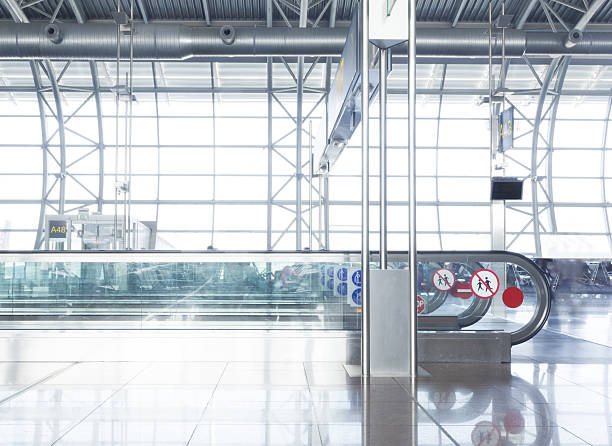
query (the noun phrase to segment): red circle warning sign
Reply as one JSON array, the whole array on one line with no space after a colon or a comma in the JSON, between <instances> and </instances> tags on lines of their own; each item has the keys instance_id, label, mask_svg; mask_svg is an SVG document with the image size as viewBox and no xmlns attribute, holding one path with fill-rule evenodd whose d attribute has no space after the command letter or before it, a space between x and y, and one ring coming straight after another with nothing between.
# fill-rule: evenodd
<instances>
[{"instance_id":1,"label":"red circle warning sign","mask_svg":"<svg viewBox=\"0 0 612 446\"><path fill-rule=\"evenodd\" d=\"M501 435L500 431L494 424L489 421L481 421L475 425L471 435L471 439L474 446L499 446L501 443Z\"/></svg>"},{"instance_id":2,"label":"red circle warning sign","mask_svg":"<svg viewBox=\"0 0 612 446\"><path fill-rule=\"evenodd\" d=\"M481 269L474 273L470 281L471 291L478 297L484 299L488 299L494 296L498 292L500 283L497 275L492 271L488 269Z\"/></svg>"},{"instance_id":3,"label":"red circle warning sign","mask_svg":"<svg viewBox=\"0 0 612 446\"><path fill-rule=\"evenodd\" d=\"M454 273L450 270L446 268L441 268L436 270L432 276L432 281L433 285L437 290L442 291L448 291L452 288L455 283L456 279Z\"/></svg>"},{"instance_id":4,"label":"red circle warning sign","mask_svg":"<svg viewBox=\"0 0 612 446\"><path fill-rule=\"evenodd\" d=\"M467 282L457 282L456 286L452 289L451 289L450 293L452 296L464 299L468 299L472 297L472 292L470 284Z\"/></svg>"},{"instance_id":5,"label":"red circle warning sign","mask_svg":"<svg viewBox=\"0 0 612 446\"><path fill-rule=\"evenodd\" d=\"M420 314L424 312L425 311L426 303L424 299L420 296L417 296L417 314Z\"/></svg>"},{"instance_id":6,"label":"red circle warning sign","mask_svg":"<svg viewBox=\"0 0 612 446\"><path fill-rule=\"evenodd\" d=\"M503 292L502 297L504 303L507 307L512 308L516 308L522 305L524 298L524 294L519 288L515 287L509 287Z\"/></svg>"}]
</instances>

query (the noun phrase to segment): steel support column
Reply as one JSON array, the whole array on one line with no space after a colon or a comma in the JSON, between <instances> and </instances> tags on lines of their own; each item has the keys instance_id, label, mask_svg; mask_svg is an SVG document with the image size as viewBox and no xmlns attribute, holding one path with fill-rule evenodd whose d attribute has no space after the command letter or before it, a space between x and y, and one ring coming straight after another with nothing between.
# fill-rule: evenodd
<instances>
[{"instance_id":1,"label":"steel support column","mask_svg":"<svg viewBox=\"0 0 612 446\"><path fill-rule=\"evenodd\" d=\"M567 71L571 62L571 57L564 57L560 63L559 71L556 78L555 85L552 92L553 96L550 113L549 124L547 138L548 142L547 149L547 159L546 180L547 182L546 191L548 206L548 210L551 232L556 233L557 227L554 198L553 183L553 160L554 144L557 114L561 96L560 92L564 83Z\"/></svg>"},{"instance_id":2,"label":"steel support column","mask_svg":"<svg viewBox=\"0 0 612 446\"><path fill-rule=\"evenodd\" d=\"M535 241L535 251L536 256L542 256L540 233L540 221L539 216L540 212L538 200L538 188L539 184L538 171L538 148L540 136L540 126L544 109L545 101L549 94L549 88L553 78L559 67L561 59L554 59L550 65L544 78L539 98L535 117L532 142L531 165L531 173L530 178L531 180L533 229Z\"/></svg>"},{"instance_id":3,"label":"steel support column","mask_svg":"<svg viewBox=\"0 0 612 446\"><path fill-rule=\"evenodd\" d=\"M606 204L608 202L607 198L606 183L606 166L608 142L608 133L612 109L612 95L608 101L605 118L602 142L601 169L601 181L602 203ZM612 252L612 237L610 219L608 214L608 210L605 206L602 207L609 248Z\"/></svg>"},{"instance_id":4,"label":"steel support column","mask_svg":"<svg viewBox=\"0 0 612 446\"><path fill-rule=\"evenodd\" d=\"M49 191L48 190L48 142L46 116L44 97L42 93L42 81L39 68L36 61L30 61L30 67L36 92L40 116L41 134L42 164L42 182L41 199L37 231L34 248L39 250L42 245L46 210ZM29 21L25 14L14 0L0 0L8 10L16 23L28 23Z\"/></svg>"},{"instance_id":5,"label":"steel support column","mask_svg":"<svg viewBox=\"0 0 612 446\"><path fill-rule=\"evenodd\" d=\"M34 83L37 93L36 93L39 111L41 130L42 169L42 176L41 180L42 184L40 208L34 249L41 249L43 241L43 237L48 194L48 142L45 107L41 91L41 77L36 61L30 61L30 67Z\"/></svg>"},{"instance_id":6,"label":"steel support column","mask_svg":"<svg viewBox=\"0 0 612 446\"><path fill-rule=\"evenodd\" d=\"M99 79L97 65L96 61L89 61L90 71L96 106L98 133L98 155L99 165L98 198L97 211L102 214L103 208L104 184L104 156L105 150L103 126L102 113L102 107L100 93ZM75 16L77 23L82 24L86 23L87 19L76 0L66 0ZM142 13L144 21L147 24L147 17L143 8ZM142 8L142 5L139 0L139 4Z\"/></svg>"},{"instance_id":7,"label":"steel support column","mask_svg":"<svg viewBox=\"0 0 612 446\"><path fill-rule=\"evenodd\" d=\"M416 74L417 55L416 46L416 0L409 0L409 36L408 89L409 123L408 127L409 133L408 155L409 159L409 172L408 176L409 188L409 254L410 288L409 304L410 312L410 327L411 333L409 341L410 345L410 376L417 377L417 289L418 285L417 270L417 220L416 216L417 204L416 183L417 185L416 170Z\"/></svg>"},{"instance_id":8,"label":"steel support column","mask_svg":"<svg viewBox=\"0 0 612 446\"><path fill-rule=\"evenodd\" d=\"M296 171L295 175L296 179L296 250L300 251L302 247L302 168L303 111L304 75L304 56L298 57L297 78L297 109L296 118L297 122L296 135ZM307 24L309 0L301 0L300 4L299 27L305 29Z\"/></svg>"},{"instance_id":9,"label":"steel support column","mask_svg":"<svg viewBox=\"0 0 612 446\"><path fill-rule=\"evenodd\" d=\"M267 213L266 236L266 250L272 250L272 208L273 184L272 177L273 155L273 136L272 134L273 128L272 124L273 120L273 100L272 96L273 84L273 59L269 56L266 61L267 69L267 156ZM273 10L272 0L266 0L266 27L272 28Z\"/></svg>"},{"instance_id":10,"label":"steel support column","mask_svg":"<svg viewBox=\"0 0 612 446\"><path fill-rule=\"evenodd\" d=\"M380 269L387 269L387 80L388 50L380 48L379 57L379 147L380 180L379 191L380 200L379 207L379 223L380 227L379 232L380 238L379 242L380 262Z\"/></svg>"},{"instance_id":11,"label":"steel support column","mask_svg":"<svg viewBox=\"0 0 612 446\"><path fill-rule=\"evenodd\" d=\"M362 288L361 361L361 372L364 379L370 376L370 320L369 263L370 259L369 234L369 103L369 0L361 0L360 4L361 12L361 32L360 36L361 44L361 52L360 56L361 62L361 125L362 129L361 142L361 184L362 188L361 193L361 284Z\"/></svg>"}]
</instances>

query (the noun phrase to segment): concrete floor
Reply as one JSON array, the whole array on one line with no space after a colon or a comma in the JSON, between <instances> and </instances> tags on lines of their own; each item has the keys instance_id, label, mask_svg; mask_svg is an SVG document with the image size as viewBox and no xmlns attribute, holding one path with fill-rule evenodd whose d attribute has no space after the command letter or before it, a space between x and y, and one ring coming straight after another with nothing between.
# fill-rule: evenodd
<instances>
[{"instance_id":1,"label":"concrete floor","mask_svg":"<svg viewBox=\"0 0 612 446\"><path fill-rule=\"evenodd\" d=\"M422 365L428 375L414 383L405 378L373 379L364 391L359 379L348 377L343 367L359 339L342 332L185 331L55 331L0 331L0 425L0 445L268 445L467 445L484 446L537 445L612 445L612 348L562 333L572 327L562 315L552 315L551 328L543 331L533 340L513 348L513 363L504 365ZM589 325L581 321L578 336Z\"/></svg>"}]
</instances>

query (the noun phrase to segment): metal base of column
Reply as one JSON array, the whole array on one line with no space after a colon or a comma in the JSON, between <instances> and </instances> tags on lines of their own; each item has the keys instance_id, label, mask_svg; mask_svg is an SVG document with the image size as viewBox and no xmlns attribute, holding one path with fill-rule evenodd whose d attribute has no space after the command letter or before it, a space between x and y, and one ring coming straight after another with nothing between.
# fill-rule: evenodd
<instances>
[{"instance_id":1,"label":"metal base of column","mask_svg":"<svg viewBox=\"0 0 612 446\"><path fill-rule=\"evenodd\" d=\"M359 364L355 365L351 364L344 364L344 368L347 374L351 378L357 378L361 377L361 365ZM421 367L418 367L417 374L417 378L427 378L432 376L431 374ZM375 379L377 377L370 377Z\"/></svg>"}]
</instances>

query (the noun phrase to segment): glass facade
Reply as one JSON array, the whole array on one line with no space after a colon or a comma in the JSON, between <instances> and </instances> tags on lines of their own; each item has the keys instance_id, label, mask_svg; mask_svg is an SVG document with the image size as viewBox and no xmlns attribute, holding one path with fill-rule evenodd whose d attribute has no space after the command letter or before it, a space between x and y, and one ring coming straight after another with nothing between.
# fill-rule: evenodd
<instances>
[{"instance_id":1,"label":"glass facade","mask_svg":"<svg viewBox=\"0 0 612 446\"><path fill-rule=\"evenodd\" d=\"M131 219L156 222L164 247L203 249L210 245L222 250L291 250L296 248L296 176L301 180L302 246L317 249L323 236L319 215L319 179L314 177L310 215L308 164L311 121L314 137L325 109L325 64L313 64L305 84L301 157L296 154L296 106L295 82L283 64L274 60L272 90L268 93L265 63L222 62L218 63L135 62L131 160L126 157L126 104L120 101L118 121L114 93L115 63L95 62L99 87L100 121L88 62L52 63L62 75L62 108L65 124L65 213L76 213L80 207L110 215L115 213L115 184L124 180L131 164ZM507 202L507 249L531 255L537 254L536 237L544 255L556 246L564 246L580 257L603 257L611 245L608 208L610 125L609 67L582 64L569 64L557 105L544 97L537 139L533 137L534 120L538 114L538 82L525 64L513 62L508 71L507 86L515 91L506 97L515 107L515 146L506 153L504 174L526 179L523 201ZM420 250L491 249L490 199L489 107L480 100L487 95L487 64L432 63L418 65L418 226ZM60 195L61 134L54 116L57 112L48 89L39 94L45 99L39 105L29 63L1 61L0 74L4 84L0 90L1 163L0 168L0 246L5 249L31 249L35 242L43 193L45 214L57 214ZM407 249L407 144L406 65L395 63L389 79L388 128L389 249ZM358 129L329 174L329 249L352 250L360 247L360 133ZM371 105L371 165L372 231L378 231L378 103ZM539 212L539 236L533 223L533 199ZM533 68L542 79L549 65L534 63ZM307 232L311 220L314 233L312 243ZM44 115L44 136L41 132L40 110ZM372 249L378 248L378 237L372 237ZM45 171L42 147L47 148ZM295 73L296 63L287 63ZM119 213L123 212L121 195Z\"/></svg>"}]
</instances>

